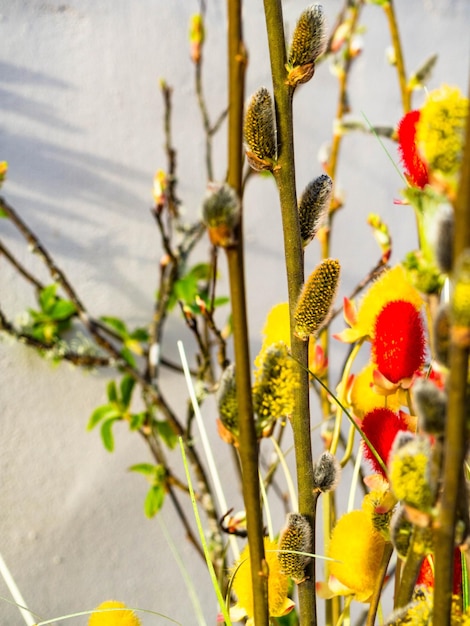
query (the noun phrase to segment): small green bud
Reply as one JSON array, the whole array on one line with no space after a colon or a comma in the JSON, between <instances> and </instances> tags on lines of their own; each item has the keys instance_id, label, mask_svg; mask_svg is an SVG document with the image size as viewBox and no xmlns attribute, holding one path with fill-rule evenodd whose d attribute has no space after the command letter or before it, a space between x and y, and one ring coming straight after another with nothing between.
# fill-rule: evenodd
<instances>
[{"instance_id":1,"label":"small green bud","mask_svg":"<svg viewBox=\"0 0 470 626\"><path fill-rule=\"evenodd\" d=\"M310 335L315 335L323 324L327 322L336 293L340 274L340 265L338 260L332 259L325 259L318 265L309 277L303 288L298 301L294 315L295 323L295 333L300 339L307 340Z\"/></svg>"},{"instance_id":2,"label":"small green bud","mask_svg":"<svg viewBox=\"0 0 470 626\"><path fill-rule=\"evenodd\" d=\"M244 137L247 148L246 154L250 166L257 171L266 170L272 170L275 162L277 153L273 103L269 91L265 88L261 86L252 96L245 115L244 126Z\"/></svg>"},{"instance_id":3,"label":"small green bud","mask_svg":"<svg viewBox=\"0 0 470 626\"><path fill-rule=\"evenodd\" d=\"M312 534L309 520L304 516L299 513L289 513L287 519L285 528L281 531L278 545L279 549L278 557L281 567L281 571L286 575L293 579L295 583L301 583L305 578L305 568L311 559L310 554L299 554L311 552Z\"/></svg>"},{"instance_id":4,"label":"small green bud","mask_svg":"<svg viewBox=\"0 0 470 626\"><path fill-rule=\"evenodd\" d=\"M325 19L322 5L317 4L313 4L302 12L295 28L292 39L289 51L288 62L286 68L288 72L287 84L294 86L306 82L312 78L315 70L315 63L319 56L324 52L326 43L325 24Z\"/></svg>"},{"instance_id":5,"label":"small green bud","mask_svg":"<svg viewBox=\"0 0 470 626\"><path fill-rule=\"evenodd\" d=\"M220 420L225 429L238 438L238 421L239 417L235 376L235 365L231 363L224 371L221 378L216 398Z\"/></svg>"},{"instance_id":6,"label":"small green bud","mask_svg":"<svg viewBox=\"0 0 470 626\"><path fill-rule=\"evenodd\" d=\"M239 222L240 218L240 202L234 189L225 183L221 184L211 182L208 186L206 195L203 203L202 214L203 222L208 229L208 233L212 244L217 246L228 247L236 243L235 233L235 229Z\"/></svg>"},{"instance_id":7,"label":"small green bud","mask_svg":"<svg viewBox=\"0 0 470 626\"><path fill-rule=\"evenodd\" d=\"M341 470L340 465L336 458L328 451L323 451L313 469L313 476L314 492L326 493L335 489L339 481Z\"/></svg>"},{"instance_id":8,"label":"small green bud","mask_svg":"<svg viewBox=\"0 0 470 626\"><path fill-rule=\"evenodd\" d=\"M413 397L420 428L426 433L440 435L444 433L447 410L447 399L446 394L435 385L432 381L424 379L418 379L413 386Z\"/></svg>"},{"instance_id":9,"label":"small green bud","mask_svg":"<svg viewBox=\"0 0 470 626\"><path fill-rule=\"evenodd\" d=\"M331 196L333 187L333 181L328 175L324 174L315 179L307 185L301 197L298 208L300 228L302 243L304 247L315 237L323 217L329 206Z\"/></svg>"}]
</instances>

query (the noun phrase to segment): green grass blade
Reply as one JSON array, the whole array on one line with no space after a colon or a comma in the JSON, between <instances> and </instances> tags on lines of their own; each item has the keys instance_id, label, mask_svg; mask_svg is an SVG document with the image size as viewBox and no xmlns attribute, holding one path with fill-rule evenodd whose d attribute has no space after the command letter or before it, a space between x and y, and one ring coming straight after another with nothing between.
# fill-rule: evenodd
<instances>
[{"instance_id":1,"label":"green grass blade","mask_svg":"<svg viewBox=\"0 0 470 626\"><path fill-rule=\"evenodd\" d=\"M226 605L224 598L220 589L213 565L210 558L210 555L205 536L204 531L198 510L194 491L191 479L183 442L182 438L179 436L179 443L188 486L193 509L200 538L210 576L219 604L222 613L227 626L233 626Z\"/></svg>"}]
</instances>

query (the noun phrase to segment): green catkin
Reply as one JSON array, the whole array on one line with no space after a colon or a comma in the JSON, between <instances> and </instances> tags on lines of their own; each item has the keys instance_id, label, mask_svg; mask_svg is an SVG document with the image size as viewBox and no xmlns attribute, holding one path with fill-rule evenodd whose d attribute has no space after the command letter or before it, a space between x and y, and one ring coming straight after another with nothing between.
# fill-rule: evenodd
<instances>
[{"instance_id":1,"label":"green catkin","mask_svg":"<svg viewBox=\"0 0 470 626\"><path fill-rule=\"evenodd\" d=\"M207 228L212 244L223 247L227 247L235 243L235 229L240 220L240 202L235 190L226 183L221 184L217 183L210 183L208 186L202 209L202 219L204 224Z\"/></svg>"},{"instance_id":2,"label":"green catkin","mask_svg":"<svg viewBox=\"0 0 470 626\"><path fill-rule=\"evenodd\" d=\"M276 139L273 102L269 91L265 88L261 86L252 96L246 111L244 123L244 138L247 148L247 158L252 168L258 171L265 169L272 169L276 158Z\"/></svg>"},{"instance_id":3,"label":"green catkin","mask_svg":"<svg viewBox=\"0 0 470 626\"><path fill-rule=\"evenodd\" d=\"M219 418L225 428L234 435L238 437L238 421L239 417L237 395L236 391L235 370L235 365L231 363L224 371L221 378L217 394L217 401Z\"/></svg>"},{"instance_id":4,"label":"green catkin","mask_svg":"<svg viewBox=\"0 0 470 626\"><path fill-rule=\"evenodd\" d=\"M324 12L322 6L318 4L314 4L304 10L300 16L295 28L290 46L287 67L288 72L287 83L293 86L306 82L312 78L315 70L315 63L319 56L324 52L326 43L326 33Z\"/></svg>"}]
</instances>

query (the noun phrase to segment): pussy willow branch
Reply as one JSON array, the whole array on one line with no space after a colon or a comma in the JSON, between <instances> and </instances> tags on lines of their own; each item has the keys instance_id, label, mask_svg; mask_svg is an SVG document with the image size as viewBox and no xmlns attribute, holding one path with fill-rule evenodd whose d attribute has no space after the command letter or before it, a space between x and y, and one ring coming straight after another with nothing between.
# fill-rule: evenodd
<instances>
[{"instance_id":1,"label":"pussy willow branch","mask_svg":"<svg viewBox=\"0 0 470 626\"><path fill-rule=\"evenodd\" d=\"M2 311L2 320L3 330L21 342L44 353L49 353L53 356L57 349L57 345L43 342L16 328L7 318ZM112 365L114 361L109 357L89 354L88 355L75 353L74 351L68 350L65 354L60 353L60 358L67 360L78 366L89 367L108 367ZM29 272L4 245L0 240L0 254L4 256L21 276L35 288L37 292L42 291L46 286ZM94 324L104 333L114 340L115 342L122 343L122 337L116 333L113 329L107 326L99 320L94 319ZM174 371L182 373L182 367L172 362L165 357L161 357L160 361L162 365Z\"/></svg>"},{"instance_id":2,"label":"pussy willow branch","mask_svg":"<svg viewBox=\"0 0 470 626\"><path fill-rule=\"evenodd\" d=\"M293 114L292 110L293 88L286 84L286 46L283 22L282 4L280 0L264 0L264 4L276 114L278 153L275 175L281 206L291 328L291 352L297 367L300 383L299 387L295 394L294 410L291 419L294 438L299 506L299 512L309 520L314 534L313 464L310 427L308 365L308 342L303 342L294 335L294 312L304 280L303 253L301 242L296 193L293 135ZM312 561L306 569L306 580L298 585L299 607L300 626L314 626L317 622L315 584L315 565Z\"/></svg>"},{"instance_id":3,"label":"pussy willow branch","mask_svg":"<svg viewBox=\"0 0 470 626\"><path fill-rule=\"evenodd\" d=\"M195 85L197 100L201 115L205 137L205 157L207 180L211 181L214 180L212 146L212 141L213 137L217 132L227 115L227 110L223 111L219 116L213 125L211 122L204 93L202 76L203 62L203 54L204 44L202 44L201 58L194 63L195 67ZM200 12L204 17L204 10Z\"/></svg>"},{"instance_id":4,"label":"pussy willow branch","mask_svg":"<svg viewBox=\"0 0 470 626\"><path fill-rule=\"evenodd\" d=\"M335 118L335 127L340 124L345 114L349 111L348 98L348 85L354 57L351 51L351 41L357 27L363 6L363 0L357 0L350 3L349 10L350 29L344 45L344 56L343 65L339 71L338 82L338 97ZM325 169L333 181L335 180L343 134L339 132L334 132L332 139L331 152ZM328 258L330 255L330 242L333 220L335 213L330 208L329 219L329 224L321 243L321 252L322 258ZM328 354L329 342L328 333L322 332L320 336L323 349L326 355ZM324 416L329 415L329 402L326 395L322 393L322 408ZM326 380L327 385L330 383Z\"/></svg>"},{"instance_id":5,"label":"pussy willow branch","mask_svg":"<svg viewBox=\"0 0 470 626\"><path fill-rule=\"evenodd\" d=\"M264 551L263 526L261 503L259 488L259 473L258 444L254 422L251 386L251 364L249 345L244 267L243 226L241 221L236 230L236 244L226 249L229 277L234 335L235 370L239 419L239 454L242 473L242 488L246 513L248 540L250 548L251 571L254 609L253 620L257 626L268 626L269 622L267 581L268 575ZM242 0L227 0L228 28L228 95L229 99L228 120L228 165L227 182L236 192L242 202L242 181L243 147L242 137L245 85L246 53L243 41L242 20Z\"/></svg>"},{"instance_id":6,"label":"pussy willow branch","mask_svg":"<svg viewBox=\"0 0 470 626\"><path fill-rule=\"evenodd\" d=\"M409 547L408 546L407 557L401 572L400 582L397 595L396 594L394 609L401 608L407 605L412 599L413 592L425 555L423 547L426 543L426 539L429 529L414 525L412 530ZM442 625L446 622L441 622L435 621L435 617L433 614L433 623Z\"/></svg>"},{"instance_id":7,"label":"pussy willow branch","mask_svg":"<svg viewBox=\"0 0 470 626\"><path fill-rule=\"evenodd\" d=\"M451 327L450 370L448 384L448 399L444 446L444 464L442 484L442 494L440 502L436 533L434 607L434 623L444 626L450 624L454 553L455 529L458 518L459 494L463 488L464 476L464 462L468 447L469 438L466 420L468 409L468 373L470 350L469 341L458 342L452 334ZM454 208L455 212L454 264L458 263L462 253L470 248L470 123L467 118L466 139L459 188Z\"/></svg>"},{"instance_id":8,"label":"pussy willow branch","mask_svg":"<svg viewBox=\"0 0 470 626\"><path fill-rule=\"evenodd\" d=\"M143 374L124 360L114 345L105 336L86 309L65 274L60 270L34 233L27 226L12 207L0 196L0 207L16 227L28 243L32 251L38 254L52 276L53 280L57 282L68 297L75 305L79 319L99 346L113 358L116 369L123 371L133 378L166 418L175 433L184 438L185 432L180 422L163 397L161 390L150 384ZM197 451L190 442L186 442L190 462L197 479L205 512L211 524L218 525L218 516L215 510L211 488ZM220 542L216 557L220 570L220 554L223 548Z\"/></svg>"},{"instance_id":9,"label":"pussy willow branch","mask_svg":"<svg viewBox=\"0 0 470 626\"><path fill-rule=\"evenodd\" d=\"M398 25L393 0L389 0L383 4L383 7L387 18L393 46L400 90L402 100L403 112L406 113L410 111L411 107L411 93L408 87L408 83L406 73L403 52Z\"/></svg>"},{"instance_id":10,"label":"pussy willow branch","mask_svg":"<svg viewBox=\"0 0 470 626\"><path fill-rule=\"evenodd\" d=\"M342 20L349 18L350 26L343 48L343 59L338 78L338 94L335 118L335 128L339 127L345 115L349 110L348 93L349 79L354 60L351 48L352 38L356 30L363 7L363 0L353 0L343 9ZM331 491L323 500L323 521L325 541L325 549L327 549L330 534L336 518L335 494ZM330 154L325 169L334 182L338 165L343 133L336 130L333 135ZM325 601L325 611L327 624L337 623L340 613L340 598L337 596ZM329 224L321 243L321 256L327 259L330 255L330 241L334 215L335 202L334 195L329 214ZM323 416L327 418L330 413L330 403L327 395L321 390L321 404ZM329 339L328 332L323 331L320 335L320 341L326 357L329 350ZM325 575L328 575L328 562L325 566ZM329 386L328 373L324 382Z\"/></svg>"},{"instance_id":11,"label":"pussy willow branch","mask_svg":"<svg viewBox=\"0 0 470 626\"><path fill-rule=\"evenodd\" d=\"M161 87L164 103L164 126L165 148L167 159L168 189L167 197L170 216L177 216L180 202L176 194L176 189L177 179L176 175L177 159L177 154L172 142L172 127L171 123L172 119L172 89L162 80Z\"/></svg>"},{"instance_id":12,"label":"pussy willow branch","mask_svg":"<svg viewBox=\"0 0 470 626\"><path fill-rule=\"evenodd\" d=\"M109 367L113 365L113 360L107 357L90 354L83 354L66 348L63 352L57 344L43 342L22 331L17 329L10 323L0 308L0 331L4 331L18 342L30 347L47 356L53 359L55 358L67 361L77 366L85 368Z\"/></svg>"}]
</instances>

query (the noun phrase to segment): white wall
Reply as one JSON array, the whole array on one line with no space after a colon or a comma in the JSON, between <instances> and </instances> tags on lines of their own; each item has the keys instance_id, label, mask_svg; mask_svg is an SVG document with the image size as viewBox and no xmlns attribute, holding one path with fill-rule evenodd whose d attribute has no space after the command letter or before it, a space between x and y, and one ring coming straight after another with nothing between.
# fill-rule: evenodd
<instances>
[{"instance_id":1,"label":"white wall","mask_svg":"<svg viewBox=\"0 0 470 626\"><path fill-rule=\"evenodd\" d=\"M187 40L189 16L198 10L197 0L0 0L0 158L10 162L9 178L2 192L30 225L67 275L94 316L117 313L131 324L145 324L151 314L160 248L150 211L153 171L165 166L159 77L174 86L174 142L178 150L179 191L189 218L195 218L205 186L202 139ZM142 478L126 471L128 466L151 459L139 439L118 428L116 450L112 455L103 450L98 434L84 432L91 410L105 400L105 373L87 375L64 364L55 369L26 348L6 341L0 343L0 549L32 610L44 619L91 608L110 596L169 616L187 626L195 622L188 595L157 521L146 520L141 509L147 486ZM401 182L382 150L371 137L356 135L346 138L337 183L346 190L348 207L337 216L332 251L344 262L342 296L379 256L365 221L368 212L379 212L390 225L395 244L394 262L416 243L411 211L393 204ZM446 82L466 89L468 77L470 6L466 0L396 0L409 72L435 51L440 57L430 88ZM248 187L246 198L247 272L253 350L259 348L259 331L269 306L286 298L282 271L283 259L279 212L272 183L259 179ZM365 52L353 68L350 98L355 113L363 111L372 122L395 124L401 114L395 71L384 61L389 39L381 9L370 5L364 10ZM313 81L299 90L295 104L299 189L321 172L317 160L318 147L329 138L337 85L327 66L320 66ZM208 0L205 84L211 115L215 118L225 104L225 2ZM250 54L247 93L270 82L261 0L246 2L246 43ZM162 514L195 581L208 623L214 624L217 607L204 569L186 542L169 504ZM34 303L29 290L0 256L0 303L10 317ZM0 221L0 236L30 268L41 268L8 224ZM191 350L192 338L176 316L170 324L165 350L176 358L176 340L182 338ZM0 599L0 625L22 625L18 610ZM285 0L285 17L290 32L305 3L300 0ZM223 135L216 140L216 177L224 178L226 165ZM232 477L225 446L220 445L218 461L227 482ZM169 395L181 396L181 382L166 374ZM325 0L325 9L332 22L342 2ZM315 243L307 255L307 271L319 260ZM164 624L168 621L145 615L144 624ZM212 415L208 417L212 439L217 439ZM0 581L0 595L8 597L8 591ZM236 507L241 506L238 494L232 495ZM66 623L87 623L85 618Z\"/></svg>"}]
</instances>

